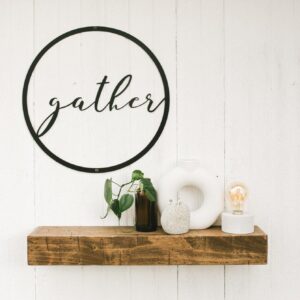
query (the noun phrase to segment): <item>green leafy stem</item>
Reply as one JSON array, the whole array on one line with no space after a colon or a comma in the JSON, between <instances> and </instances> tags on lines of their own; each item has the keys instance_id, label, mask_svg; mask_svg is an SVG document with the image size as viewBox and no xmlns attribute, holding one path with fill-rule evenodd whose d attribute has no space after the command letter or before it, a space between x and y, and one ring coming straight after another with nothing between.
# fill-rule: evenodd
<instances>
[{"instance_id":1,"label":"green leafy stem","mask_svg":"<svg viewBox=\"0 0 300 300\"><path fill-rule=\"evenodd\" d=\"M157 199L157 194L155 189L152 184L151 179L145 178L143 172L139 170L134 170L132 173L131 180L128 182L121 185L115 182L111 178L106 180L104 186L104 197L107 204L107 210L106 215L100 218L105 219L111 209L118 218L120 221L122 213L131 207L134 201L133 193L139 192L144 194L151 202L155 202ZM119 189L117 194L113 194L113 184L115 184ZM129 186L126 193L122 194L122 190L127 186Z\"/></svg>"}]
</instances>

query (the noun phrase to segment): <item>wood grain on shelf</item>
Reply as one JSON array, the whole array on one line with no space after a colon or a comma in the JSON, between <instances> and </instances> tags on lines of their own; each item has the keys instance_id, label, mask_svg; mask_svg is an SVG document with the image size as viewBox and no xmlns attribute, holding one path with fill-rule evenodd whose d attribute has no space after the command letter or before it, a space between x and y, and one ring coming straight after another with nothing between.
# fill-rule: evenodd
<instances>
[{"instance_id":1,"label":"wood grain on shelf","mask_svg":"<svg viewBox=\"0 0 300 300\"><path fill-rule=\"evenodd\" d=\"M188 265L249 264L267 264L267 236L259 227L255 227L254 233L246 235L236 235L223 233L218 226L203 230L194 230L182 235L166 235L160 227L156 232L146 233L136 232L133 227L71 227L39 227L28 236L28 265L35 265Z\"/></svg>"}]
</instances>

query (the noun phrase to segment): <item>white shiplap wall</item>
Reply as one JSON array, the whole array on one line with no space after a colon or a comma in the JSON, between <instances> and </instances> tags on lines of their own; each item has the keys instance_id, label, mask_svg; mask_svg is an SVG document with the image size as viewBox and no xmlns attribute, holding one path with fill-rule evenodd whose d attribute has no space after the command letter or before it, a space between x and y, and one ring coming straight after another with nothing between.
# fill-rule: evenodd
<instances>
[{"instance_id":1,"label":"white shiplap wall","mask_svg":"<svg viewBox=\"0 0 300 300\"><path fill-rule=\"evenodd\" d=\"M300 202L298 198L297 184L300 180L300 36L300 1L243 0L119 0L0 0L0 121L1 161L0 176L0 300L59 300L100 299L223 300L278 299L296 300L300 298L300 243L298 239ZM240 266L100 267L27 267L26 262L26 235L37 225L83 225L118 224L113 216L101 222L99 216L106 206L101 199L103 180L110 175L122 180L136 167L140 167L155 180L177 160L184 158L198 158L203 166L210 168L227 183L238 178L250 186L249 207L256 216L256 222L269 233L269 264L265 266ZM171 110L166 128L158 143L146 156L132 166L110 174L98 175L79 173L60 166L45 155L34 143L25 125L21 104L22 87L26 72L33 58L45 44L60 34L71 29L89 25L104 25L127 31L145 42L158 57L167 74L171 93ZM122 224L132 224L133 209L122 220ZM135 128L127 128L134 133Z\"/></svg>"}]
</instances>

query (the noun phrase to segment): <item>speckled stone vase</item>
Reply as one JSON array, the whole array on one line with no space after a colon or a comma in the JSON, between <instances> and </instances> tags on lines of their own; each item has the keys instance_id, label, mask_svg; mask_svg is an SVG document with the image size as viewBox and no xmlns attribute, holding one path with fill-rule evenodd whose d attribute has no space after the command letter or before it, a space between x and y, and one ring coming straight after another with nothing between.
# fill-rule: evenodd
<instances>
[{"instance_id":1,"label":"speckled stone vase","mask_svg":"<svg viewBox=\"0 0 300 300\"><path fill-rule=\"evenodd\" d=\"M183 203L179 201L175 202L171 201L170 199L169 205L163 210L161 218L161 224L164 231L169 234L182 234L188 232L190 227L190 212L187 206Z\"/></svg>"}]
</instances>

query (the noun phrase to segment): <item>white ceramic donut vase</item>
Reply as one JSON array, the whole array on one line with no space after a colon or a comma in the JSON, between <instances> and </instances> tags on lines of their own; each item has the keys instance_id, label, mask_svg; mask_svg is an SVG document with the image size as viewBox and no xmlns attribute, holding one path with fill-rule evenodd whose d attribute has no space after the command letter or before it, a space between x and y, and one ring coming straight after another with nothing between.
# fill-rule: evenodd
<instances>
[{"instance_id":1,"label":"white ceramic donut vase","mask_svg":"<svg viewBox=\"0 0 300 300\"><path fill-rule=\"evenodd\" d=\"M176 167L162 177L158 185L158 206L161 213L168 205L170 199L176 200L177 198L178 191L185 186L194 186L201 190L204 196L202 206L191 212L190 219L190 229L204 229L210 227L216 220L222 211L223 209L223 190L221 182L215 175L207 173L207 172L201 169L191 170L187 170L181 167ZM184 198L180 200L184 203Z\"/></svg>"}]
</instances>

